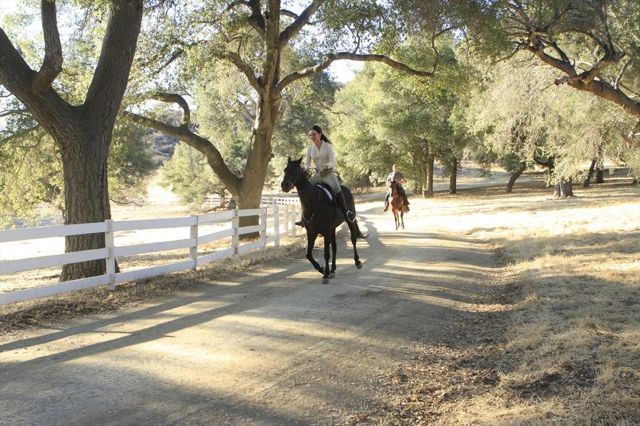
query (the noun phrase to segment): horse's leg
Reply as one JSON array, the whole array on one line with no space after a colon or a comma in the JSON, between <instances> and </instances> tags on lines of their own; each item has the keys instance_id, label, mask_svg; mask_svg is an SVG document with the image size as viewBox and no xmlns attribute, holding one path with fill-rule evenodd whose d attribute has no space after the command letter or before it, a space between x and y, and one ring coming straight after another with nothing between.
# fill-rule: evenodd
<instances>
[{"instance_id":1,"label":"horse's leg","mask_svg":"<svg viewBox=\"0 0 640 426\"><path fill-rule=\"evenodd\" d=\"M356 244L357 246L357 232L351 232L350 235L354 253L354 261L357 268L359 269L363 266L361 262L358 254Z\"/></svg>"},{"instance_id":2,"label":"horse's leg","mask_svg":"<svg viewBox=\"0 0 640 426\"><path fill-rule=\"evenodd\" d=\"M401 209L401 216L400 214L401 221L401 225L402 229L405 229L404 220L403 218L404 214L404 206L402 211Z\"/></svg>"},{"instance_id":3,"label":"horse's leg","mask_svg":"<svg viewBox=\"0 0 640 426\"><path fill-rule=\"evenodd\" d=\"M330 257L331 239L330 232L326 232L322 233L324 234L324 256L325 262L323 277L325 279L329 278L330 271L329 264Z\"/></svg>"},{"instance_id":4,"label":"horse's leg","mask_svg":"<svg viewBox=\"0 0 640 426\"><path fill-rule=\"evenodd\" d=\"M309 260L316 270L323 274L325 274L321 266L316 261L313 257L312 252L318 234L314 232L307 232L307 251L305 257Z\"/></svg>"},{"instance_id":5,"label":"horse's leg","mask_svg":"<svg viewBox=\"0 0 640 426\"><path fill-rule=\"evenodd\" d=\"M333 228L331 234L331 238L332 260L332 264L330 272L330 278L332 278L335 276L336 266L336 260L337 248L336 235L335 228Z\"/></svg>"}]
</instances>

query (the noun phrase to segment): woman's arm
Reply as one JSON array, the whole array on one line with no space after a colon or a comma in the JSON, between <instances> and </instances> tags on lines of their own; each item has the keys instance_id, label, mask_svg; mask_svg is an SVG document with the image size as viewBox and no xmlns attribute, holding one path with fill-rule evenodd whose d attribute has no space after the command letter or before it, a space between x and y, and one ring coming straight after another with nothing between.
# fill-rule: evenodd
<instances>
[{"instance_id":1,"label":"woman's arm","mask_svg":"<svg viewBox=\"0 0 640 426\"><path fill-rule=\"evenodd\" d=\"M328 151L328 163L326 164L326 168L329 169L334 168L336 164L336 157L335 152L331 143L324 143L327 147Z\"/></svg>"},{"instance_id":2,"label":"woman's arm","mask_svg":"<svg viewBox=\"0 0 640 426\"><path fill-rule=\"evenodd\" d=\"M305 169L308 171L310 169L311 159L311 154L310 150L311 148L312 147L308 146L306 151L305 164Z\"/></svg>"}]
</instances>

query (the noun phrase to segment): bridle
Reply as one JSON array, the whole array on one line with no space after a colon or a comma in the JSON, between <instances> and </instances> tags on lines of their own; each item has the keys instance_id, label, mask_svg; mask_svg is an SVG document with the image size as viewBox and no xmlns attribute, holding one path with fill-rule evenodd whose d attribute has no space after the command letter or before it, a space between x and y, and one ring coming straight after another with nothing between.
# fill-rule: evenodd
<instances>
[{"instance_id":1,"label":"bridle","mask_svg":"<svg viewBox=\"0 0 640 426\"><path fill-rule=\"evenodd\" d=\"M284 181L291 184L292 186L296 186L296 183L301 175L305 174L307 172L303 169L305 168L300 167L292 178L289 178L286 174L283 180ZM303 191L298 191L301 192Z\"/></svg>"}]
</instances>

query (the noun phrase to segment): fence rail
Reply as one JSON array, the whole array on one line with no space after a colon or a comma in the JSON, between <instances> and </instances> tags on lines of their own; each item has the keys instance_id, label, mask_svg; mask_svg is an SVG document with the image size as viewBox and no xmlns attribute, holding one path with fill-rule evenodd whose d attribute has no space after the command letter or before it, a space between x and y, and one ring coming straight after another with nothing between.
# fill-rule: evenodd
<instances>
[{"instance_id":1,"label":"fence rail","mask_svg":"<svg viewBox=\"0 0 640 426\"><path fill-rule=\"evenodd\" d=\"M37 239L99 233L105 233L105 248L11 260L0 260L0 275L5 275L80 262L105 259L107 272L103 275L0 293L0 305L23 301L106 285L113 289L118 283L157 276L168 273L191 269L218 260L241 255L253 250L266 248L269 243L279 247L281 235L296 235L295 221L299 210L297 197L267 198L268 206L255 209L225 211L211 214L177 218L116 221L82 224L0 231L0 250L3 244ZM177 249L189 249L188 259L177 262L115 273L116 258ZM116 246L114 234L118 232L189 227L189 238L130 245ZM225 239L230 240L229 246L220 248L212 253L200 254L199 247L205 244ZM240 227L240 217L258 216L258 225ZM240 245L240 235L259 232L259 240ZM222 226L229 224L229 228L211 232L203 227Z\"/></svg>"}]
</instances>

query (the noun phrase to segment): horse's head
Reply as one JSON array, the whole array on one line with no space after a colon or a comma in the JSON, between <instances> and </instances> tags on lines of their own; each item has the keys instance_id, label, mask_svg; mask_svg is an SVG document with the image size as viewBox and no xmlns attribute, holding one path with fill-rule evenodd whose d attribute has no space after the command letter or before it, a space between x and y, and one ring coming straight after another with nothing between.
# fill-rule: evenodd
<instances>
[{"instance_id":1,"label":"horse's head","mask_svg":"<svg viewBox=\"0 0 640 426\"><path fill-rule=\"evenodd\" d=\"M304 177L305 173L305 169L301 167L302 157L298 160L292 160L289 156L287 165L284 170L284 175L281 183L281 187L283 192L288 192L295 186L299 179Z\"/></svg>"},{"instance_id":2,"label":"horse's head","mask_svg":"<svg viewBox=\"0 0 640 426\"><path fill-rule=\"evenodd\" d=\"M389 186L392 195L396 194L398 190L398 186L397 182L398 181L392 180Z\"/></svg>"}]
</instances>

